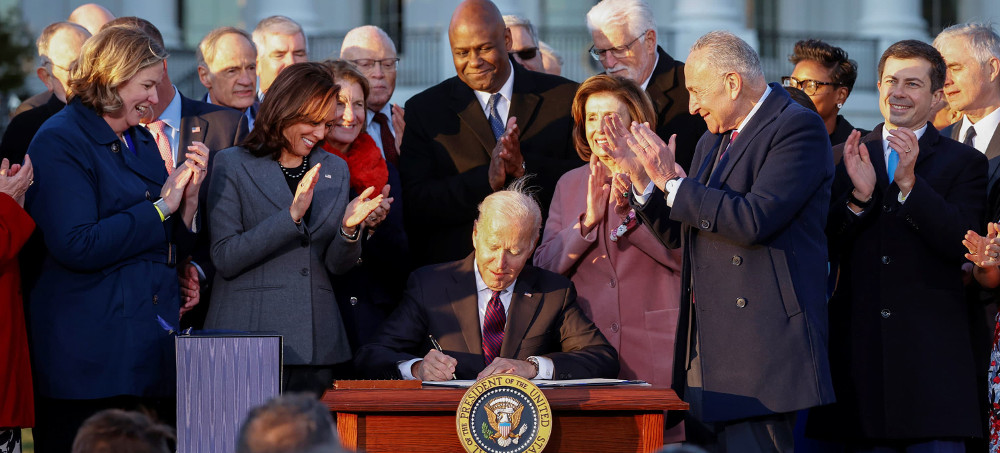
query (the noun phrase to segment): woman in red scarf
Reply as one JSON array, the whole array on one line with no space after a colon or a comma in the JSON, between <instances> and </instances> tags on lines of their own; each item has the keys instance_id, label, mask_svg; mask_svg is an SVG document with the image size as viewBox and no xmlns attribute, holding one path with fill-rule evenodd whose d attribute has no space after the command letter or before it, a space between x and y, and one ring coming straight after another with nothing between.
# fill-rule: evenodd
<instances>
[{"instance_id":1,"label":"woman in red scarf","mask_svg":"<svg viewBox=\"0 0 1000 453\"><path fill-rule=\"evenodd\" d=\"M368 342L386 316L395 308L402 296L409 270L407 237L403 228L401 190L401 183L398 171L392 164L387 162L372 138L365 131L368 116L367 103L369 85L364 75L352 64L344 60L326 61L335 81L341 86L333 128L329 129L322 148L346 160L350 173L350 186L353 193L360 193L369 186L383 194L383 206L375 211L366 223L366 235L363 239L361 264L346 274L331 278L353 352Z\"/></svg>"},{"instance_id":2,"label":"woman in red scarf","mask_svg":"<svg viewBox=\"0 0 1000 453\"><path fill-rule=\"evenodd\" d=\"M20 451L20 429L34 426L34 404L27 338L21 292L21 283L17 255L27 241L35 227L33 220L23 208L25 193L33 181L33 170L30 158L26 156L23 165L10 166L6 158L0 164L0 451Z\"/></svg>"}]
</instances>

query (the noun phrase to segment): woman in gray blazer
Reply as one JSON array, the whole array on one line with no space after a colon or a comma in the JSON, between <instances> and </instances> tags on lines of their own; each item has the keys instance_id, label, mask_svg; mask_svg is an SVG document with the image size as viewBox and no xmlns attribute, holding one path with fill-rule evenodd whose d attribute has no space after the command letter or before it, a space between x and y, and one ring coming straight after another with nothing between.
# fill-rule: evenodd
<instances>
[{"instance_id":1,"label":"woman in gray blazer","mask_svg":"<svg viewBox=\"0 0 1000 453\"><path fill-rule=\"evenodd\" d=\"M351 353L328 274L342 274L357 263L361 250L358 242L363 222L382 202L381 194L368 200L374 189L369 188L348 204L349 169L344 161L317 147L333 122L339 89L328 71L319 63L298 63L283 70L273 83L259 110L255 127L242 146L223 150L214 158L213 179L209 187L208 214L212 242L211 255L217 270L206 328L248 331L274 331L283 335L284 390L322 393L336 376L337 364L351 360Z\"/></svg>"}]
</instances>

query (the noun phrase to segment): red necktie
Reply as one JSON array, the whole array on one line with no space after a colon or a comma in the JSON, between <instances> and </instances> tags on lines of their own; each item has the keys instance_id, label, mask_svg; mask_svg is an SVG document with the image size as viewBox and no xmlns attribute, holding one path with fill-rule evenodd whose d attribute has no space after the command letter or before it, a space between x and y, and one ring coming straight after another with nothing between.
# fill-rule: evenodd
<instances>
[{"instance_id":1,"label":"red necktie","mask_svg":"<svg viewBox=\"0 0 1000 453\"><path fill-rule=\"evenodd\" d=\"M380 125L380 136L382 143L383 151L386 161L391 163L398 168L399 164L398 159L398 155L396 149L395 139L392 134L391 126L386 115L381 112L376 112L373 117L373 121Z\"/></svg>"},{"instance_id":2,"label":"red necktie","mask_svg":"<svg viewBox=\"0 0 1000 453\"><path fill-rule=\"evenodd\" d=\"M735 130L733 130L730 139L722 153L720 153L719 158L720 162L725 153L729 151L728 150L732 143L737 137L739 133Z\"/></svg>"},{"instance_id":3,"label":"red necktie","mask_svg":"<svg viewBox=\"0 0 1000 453\"><path fill-rule=\"evenodd\" d=\"M166 124L163 120L159 120L146 125L149 131L153 134L162 159L163 158L168 174L171 174L174 168L174 163L170 143L165 131Z\"/></svg>"},{"instance_id":4,"label":"red necktie","mask_svg":"<svg viewBox=\"0 0 1000 453\"><path fill-rule=\"evenodd\" d=\"M504 334L506 319L506 315L500 297L500 291L494 291L487 307L484 319L483 332L483 352L485 365L489 365L493 361L495 357L499 356Z\"/></svg>"}]
</instances>

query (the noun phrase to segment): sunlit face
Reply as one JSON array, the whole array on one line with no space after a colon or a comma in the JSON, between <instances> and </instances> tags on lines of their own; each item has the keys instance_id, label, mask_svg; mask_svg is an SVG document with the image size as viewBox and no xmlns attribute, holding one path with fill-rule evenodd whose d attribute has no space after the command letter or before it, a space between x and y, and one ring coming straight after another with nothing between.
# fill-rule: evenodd
<instances>
[{"instance_id":1,"label":"sunlit face","mask_svg":"<svg viewBox=\"0 0 1000 453\"><path fill-rule=\"evenodd\" d=\"M373 111L379 111L388 103L392 96L395 88L397 72L396 68L389 70L383 69L380 63L376 63L367 68L359 66L359 68L368 80L370 87L368 106ZM350 61L365 60L383 60L397 58L396 53L390 43L378 36L365 42L365 47L357 46L352 46L344 50L342 58Z\"/></svg>"},{"instance_id":2,"label":"sunlit face","mask_svg":"<svg viewBox=\"0 0 1000 453\"><path fill-rule=\"evenodd\" d=\"M290 154L301 157L309 154L316 145L325 138L327 131L331 128L334 121L335 106L331 106L323 122L303 122L295 123L285 128L282 133L289 144L288 148L282 149L282 155Z\"/></svg>"},{"instance_id":3,"label":"sunlit face","mask_svg":"<svg viewBox=\"0 0 1000 453\"><path fill-rule=\"evenodd\" d=\"M922 58L901 59L890 56L886 61L878 84L879 92L879 107L887 126L891 129L904 127L915 130L923 126L933 116L932 107L942 95L942 90L931 91L930 73L931 63Z\"/></svg>"},{"instance_id":4,"label":"sunlit face","mask_svg":"<svg viewBox=\"0 0 1000 453\"><path fill-rule=\"evenodd\" d=\"M256 52L250 42L244 36L234 33L230 33L220 37L216 44L214 59L207 69L199 67L199 75L203 84L208 89L212 103L240 110L250 107L256 99Z\"/></svg>"},{"instance_id":5,"label":"sunlit face","mask_svg":"<svg viewBox=\"0 0 1000 453\"><path fill-rule=\"evenodd\" d=\"M157 63L139 71L132 77L118 87L118 94L122 101L122 108L113 113L105 114L104 117L116 132L120 133L131 127L153 118L153 106L157 104L158 100L156 89L163 77L164 67L162 63Z\"/></svg>"},{"instance_id":6,"label":"sunlit face","mask_svg":"<svg viewBox=\"0 0 1000 453\"><path fill-rule=\"evenodd\" d=\"M839 111L836 104L845 102L847 97L847 91L846 87L840 87L832 85L819 85L815 93L809 96L815 105L820 116L825 120L835 118ZM811 60L803 60L796 64L791 76L793 78L801 81L806 80L815 80L819 82L832 83L831 71L818 62Z\"/></svg>"},{"instance_id":7,"label":"sunlit face","mask_svg":"<svg viewBox=\"0 0 1000 453\"><path fill-rule=\"evenodd\" d=\"M706 123L710 132L716 134L734 129L739 125L740 118L736 111L735 94L726 89L725 77L706 64L705 59L712 57L699 50L690 54L684 70L686 87L689 93L689 110L691 114L702 116Z\"/></svg>"},{"instance_id":8,"label":"sunlit face","mask_svg":"<svg viewBox=\"0 0 1000 453\"><path fill-rule=\"evenodd\" d=\"M340 79L336 81L341 88L338 95L332 127L327 131L326 138L328 143L338 149L346 149L358 136L364 127L366 117L365 104L361 84Z\"/></svg>"},{"instance_id":9,"label":"sunlit face","mask_svg":"<svg viewBox=\"0 0 1000 453\"><path fill-rule=\"evenodd\" d=\"M487 26L479 21L466 21L455 25L449 33L449 37L453 59L458 77L467 85L474 90L493 93L498 92L506 81L510 73L510 68L508 58L508 50L511 46L511 35L505 28L493 26Z\"/></svg>"},{"instance_id":10,"label":"sunlit face","mask_svg":"<svg viewBox=\"0 0 1000 453\"><path fill-rule=\"evenodd\" d=\"M285 68L295 63L299 63L308 61L305 38L303 34L287 35L272 33L264 36L262 45L258 47L257 66L257 73L260 79L260 86L262 91L266 91L280 72Z\"/></svg>"},{"instance_id":11,"label":"sunlit face","mask_svg":"<svg viewBox=\"0 0 1000 453\"><path fill-rule=\"evenodd\" d=\"M43 81L61 101L66 102L67 93L69 93L69 69L79 56L86 37L75 31L64 29L60 29L51 37L47 54L51 62L46 68L49 81Z\"/></svg>"},{"instance_id":12,"label":"sunlit face","mask_svg":"<svg viewBox=\"0 0 1000 453\"><path fill-rule=\"evenodd\" d=\"M944 86L943 92L951 108L958 111L977 110L986 108L995 107L990 105L995 99L991 92L990 86L995 83L997 74L993 73L993 68L990 64L982 65L974 57L965 37L955 37L939 42L938 49L947 64L946 80Z\"/></svg>"},{"instance_id":13,"label":"sunlit face","mask_svg":"<svg viewBox=\"0 0 1000 453\"><path fill-rule=\"evenodd\" d=\"M509 28L511 34L512 44L511 53L516 61L527 69L540 72L544 71L542 56L537 44L532 37L527 27L523 26L514 26ZM517 52L533 48L535 49L535 56L529 59L522 59Z\"/></svg>"},{"instance_id":14,"label":"sunlit face","mask_svg":"<svg viewBox=\"0 0 1000 453\"><path fill-rule=\"evenodd\" d=\"M595 48L600 49L622 48L627 47L627 51L619 57L615 56L613 51L606 52L601 63L607 74L627 78L641 85L651 74L655 65L656 51L655 32L647 31L644 39L640 39L636 36L632 35L624 24L608 24L603 29L595 30L592 34Z\"/></svg>"},{"instance_id":15,"label":"sunlit face","mask_svg":"<svg viewBox=\"0 0 1000 453\"><path fill-rule=\"evenodd\" d=\"M533 243L534 235L523 226L507 219L493 219L491 215L485 213L475 224L473 234L473 242L478 270L483 280L491 290L500 291L511 285L525 266L533 250Z\"/></svg>"},{"instance_id":16,"label":"sunlit face","mask_svg":"<svg viewBox=\"0 0 1000 453\"><path fill-rule=\"evenodd\" d=\"M632 120L626 104L610 92L599 92L591 95L586 99L584 116L585 134L591 150L606 165L612 166L620 157L608 155L600 146L608 142L603 130L604 119L617 112L623 124L630 125Z\"/></svg>"}]
</instances>

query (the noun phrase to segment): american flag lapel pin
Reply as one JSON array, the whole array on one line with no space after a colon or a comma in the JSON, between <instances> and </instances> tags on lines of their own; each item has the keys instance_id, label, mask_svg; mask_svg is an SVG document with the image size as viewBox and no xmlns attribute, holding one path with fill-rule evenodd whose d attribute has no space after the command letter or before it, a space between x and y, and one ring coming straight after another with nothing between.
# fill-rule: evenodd
<instances>
[{"instance_id":1,"label":"american flag lapel pin","mask_svg":"<svg viewBox=\"0 0 1000 453\"><path fill-rule=\"evenodd\" d=\"M201 131L201 130L200 126L193 126L191 129L191 133L200 133Z\"/></svg>"},{"instance_id":2,"label":"american flag lapel pin","mask_svg":"<svg viewBox=\"0 0 1000 453\"><path fill-rule=\"evenodd\" d=\"M329 174L324 174L324 177L327 179L332 179L332 176Z\"/></svg>"},{"instance_id":3,"label":"american flag lapel pin","mask_svg":"<svg viewBox=\"0 0 1000 453\"><path fill-rule=\"evenodd\" d=\"M529 298L533 297L532 296L532 293L528 292L524 293L525 296Z\"/></svg>"}]
</instances>

